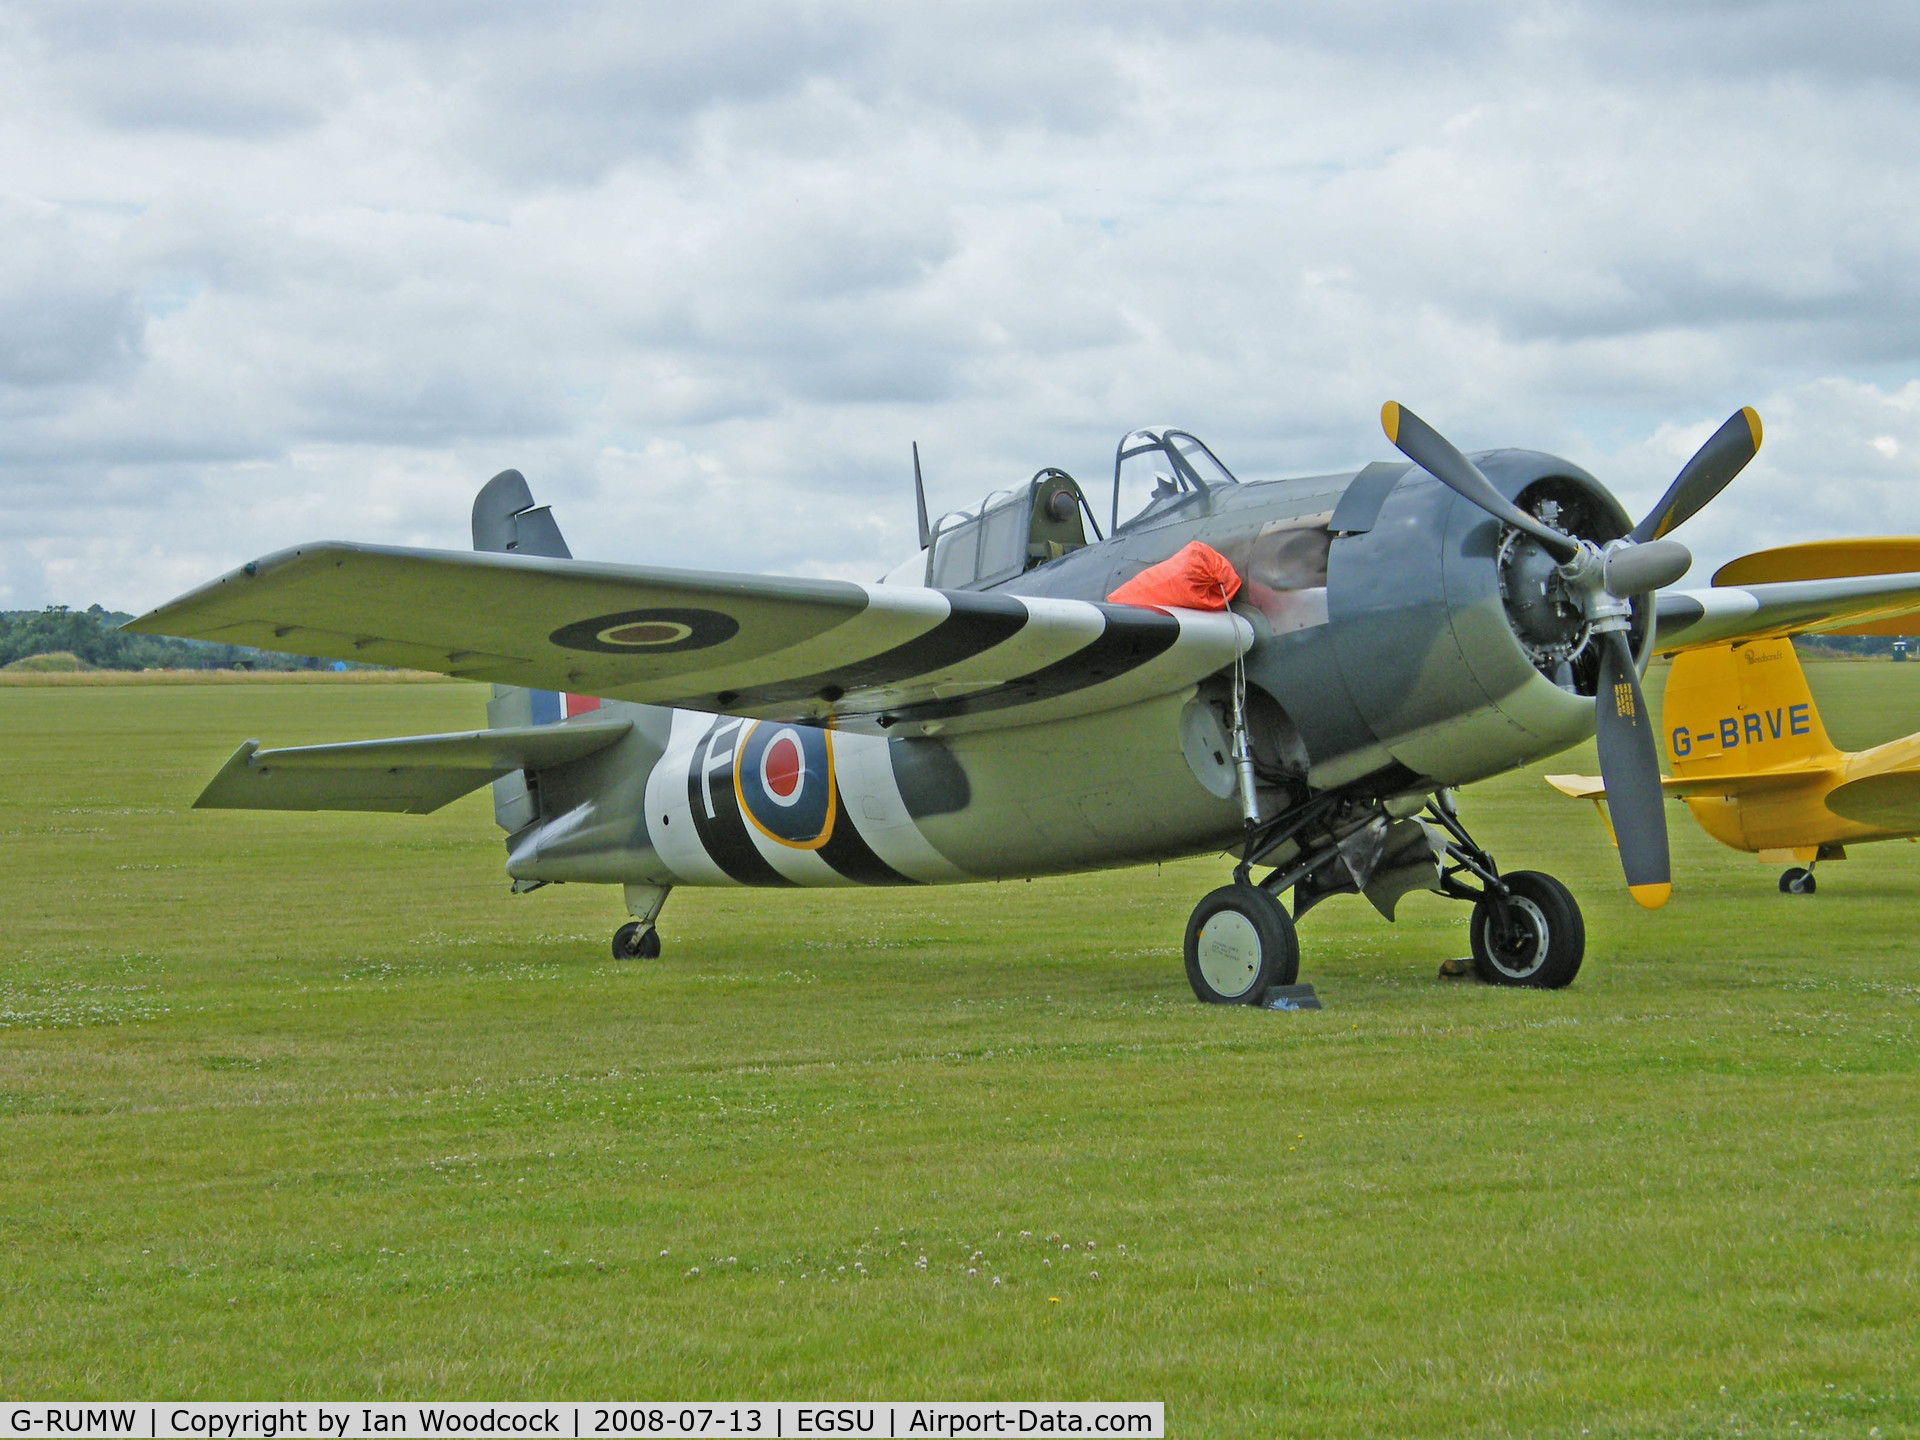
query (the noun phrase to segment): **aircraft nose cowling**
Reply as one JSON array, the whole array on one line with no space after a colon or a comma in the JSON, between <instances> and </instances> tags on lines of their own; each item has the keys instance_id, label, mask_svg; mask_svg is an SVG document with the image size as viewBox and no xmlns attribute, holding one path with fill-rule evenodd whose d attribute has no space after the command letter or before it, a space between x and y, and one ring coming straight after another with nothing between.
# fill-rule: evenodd
<instances>
[{"instance_id":1,"label":"aircraft nose cowling","mask_svg":"<svg viewBox=\"0 0 1920 1440\"><path fill-rule=\"evenodd\" d=\"M1328 576L1329 637L1341 680L1381 750L1417 776L1443 784L1465 784L1558 751L1592 736L1599 649L1579 615L1559 602L1550 558L1534 554L1539 546L1412 466L1389 493L1370 529L1336 537L1330 546ZM1480 468L1503 495L1573 535L1601 543L1627 533L1632 520L1595 478L1564 460L1536 452L1507 450L1474 457ZM1650 627L1637 610L1629 636L1642 654ZM1337 782L1349 776L1316 773L1316 782Z\"/></svg>"}]
</instances>

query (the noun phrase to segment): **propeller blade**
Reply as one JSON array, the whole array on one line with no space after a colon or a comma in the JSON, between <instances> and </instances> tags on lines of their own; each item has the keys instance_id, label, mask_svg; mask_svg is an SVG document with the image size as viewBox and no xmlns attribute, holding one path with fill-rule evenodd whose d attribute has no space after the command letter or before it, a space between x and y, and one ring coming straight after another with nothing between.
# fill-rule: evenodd
<instances>
[{"instance_id":1,"label":"propeller blade","mask_svg":"<svg viewBox=\"0 0 1920 1440\"><path fill-rule=\"evenodd\" d=\"M1565 562L1580 552L1577 543L1543 523L1500 494L1482 472L1443 436L1408 409L1391 400L1382 406L1382 424L1387 437L1400 451L1454 491L1497 518L1537 539L1558 561Z\"/></svg>"},{"instance_id":2,"label":"propeller blade","mask_svg":"<svg viewBox=\"0 0 1920 1440\"><path fill-rule=\"evenodd\" d=\"M1645 908L1658 909L1667 902L1671 891L1669 850L1659 766L1652 727L1625 632L1612 629L1597 636L1603 642L1596 706L1596 737L1607 799L1623 869L1632 898Z\"/></svg>"},{"instance_id":3,"label":"propeller blade","mask_svg":"<svg viewBox=\"0 0 1920 1440\"><path fill-rule=\"evenodd\" d=\"M1752 407L1744 407L1728 419L1687 462L1660 501L1627 537L1638 543L1662 538L1712 500L1752 459L1761 445L1763 432L1760 417Z\"/></svg>"},{"instance_id":4,"label":"propeller blade","mask_svg":"<svg viewBox=\"0 0 1920 1440\"><path fill-rule=\"evenodd\" d=\"M1673 584L1685 574L1692 562L1692 555L1681 542L1670 540L1651 540L1606 552L1605 589L1617 598L1625 599Z\"/></svg>"}]
</instances>

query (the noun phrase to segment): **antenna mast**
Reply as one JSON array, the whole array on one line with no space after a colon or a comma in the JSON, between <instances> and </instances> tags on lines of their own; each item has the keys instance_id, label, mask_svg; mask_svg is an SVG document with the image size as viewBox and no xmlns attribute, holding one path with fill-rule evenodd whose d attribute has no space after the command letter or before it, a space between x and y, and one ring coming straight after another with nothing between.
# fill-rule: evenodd
<instances>
[{"instance_id":1,"label":"antenna mast","mask_svg":"<svg viewBox=\"0 0 1920 1440\"><path fill-rule=\"evenodd\" d=\"M918 450L916 440L912 447L916 505L920 546L924 550L930 546L931 532Z\"/></svg>"}]
</instances>

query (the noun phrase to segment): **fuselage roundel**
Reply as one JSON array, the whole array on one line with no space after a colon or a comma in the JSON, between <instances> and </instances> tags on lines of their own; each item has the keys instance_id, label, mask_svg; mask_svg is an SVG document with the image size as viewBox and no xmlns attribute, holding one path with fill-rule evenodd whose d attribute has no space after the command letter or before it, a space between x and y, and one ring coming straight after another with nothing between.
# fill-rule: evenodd
<instances>
[{"instance_id":1,"label":"fuselage roundel","mask_svg":"<svg viewBox=\"0 0 1920 1440\"><path fill-rule=\"evenodd\" d=\"M687 778L689 808L702 849L731 879L746 885L786 886L794 883L765 857L752 832L787 850L811 851L848 880L866 884L913 883L879 857L845 817L846 806L835 771L832 732L817 727L717 716L693 748Z\"/></svg>"}]
</instances>

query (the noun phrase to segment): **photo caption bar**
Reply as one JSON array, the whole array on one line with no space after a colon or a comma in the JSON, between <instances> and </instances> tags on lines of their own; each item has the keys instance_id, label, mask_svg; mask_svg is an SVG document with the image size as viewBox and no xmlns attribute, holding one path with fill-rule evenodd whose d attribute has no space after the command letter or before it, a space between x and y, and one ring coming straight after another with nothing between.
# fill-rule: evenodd
<instances>
[{"instance_id":1,"label":"photo caption bar","mask_svg":"<svg viewBox=\"0 0 1920 1440\"><path fill-rule=\"evenodd\" d=\"M799 1436L943 1437L1080 1435L1140 1437L1157 1440L1165 1436L1163 1402L1003 1403L999 1402L841 1403L590 1402L358 1402L16 1403L6 1404L3 1436L167 1440L277 1440L283 1437L541 1437L637 1437L746 1436L778 1440Z\"/></svg>"}]
</instances>

